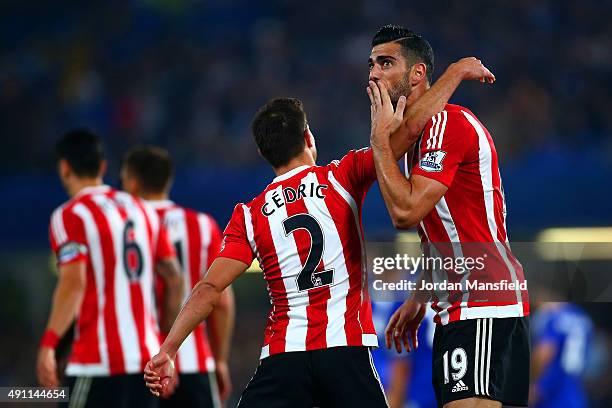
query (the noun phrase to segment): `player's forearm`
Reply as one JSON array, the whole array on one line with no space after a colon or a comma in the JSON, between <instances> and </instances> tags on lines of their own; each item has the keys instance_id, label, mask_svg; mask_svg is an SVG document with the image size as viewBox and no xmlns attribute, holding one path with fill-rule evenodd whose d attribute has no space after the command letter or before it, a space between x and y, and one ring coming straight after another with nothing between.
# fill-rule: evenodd
<instances>
[{"instance_id":1,"label":"player's forearm","mask_svg":"<svg viewBox=\"0 0 612 408\"><path fill-rule=\"evenodd\" d=\"M383 143L377 144L372 144L373 156L375 164L378 182L385 204L395 227L399 229L405 229L414 225L414 218L412 214L415 203L412 193L412 183L402 173L391 149L390 145Z\"/></svg>"},{"instance_id":2,"label":"player's forearm","mask_svg":"<svg viewBox=\"0 0 612 408\"><path fill-rule=\"evenodd\" d=\"M231 338L234 326L235 314L235 306L233 290L230 285L223 291L217 304L207 321L208 325L211 348L214 356L217 361L228 361Z\"/></svg>"},{"instance_id":3,"label":"player's forearm","mask_svg":"<svg viewBox=\"0 0 612 408\"><path fill-rule=\"evenodd\" d=\"M404 115L404 119L400 128L391 136L393 153L397 161L410 149L417 140L430 118L444 109L450 98L456 90L463 78L463 73L457 64L451 64L437 81L416 101L406 108Z\"/></svg>"},{"instance_id":4,"label":"player's forearm","mask_svg":"<svg viewBox=\"0 0 612 408\"><path fill-rule=\"evenodd\" d=\"M82 302L86 287L85 278L80 276L71 276L67 273L61 273L57 286L54 292L51 311L46 329L51 331L61 338L66 332L77 315ZM74 274L80 273L75 271Z\"/></svg>"},{"instance_id":5,"label":"player's forearm","mask_svg":"<svg viewBox=\"0 0 612 408\"><path fill-rule=\"evenodd\" d=\"M181 344L190 333L203 321L209 316L219 299L222 291L202 279L194 288L189 298L181 310L173 324L168 335L161 347L161 351L163 351L174 357Z\"/></svg>"}]
</instances>

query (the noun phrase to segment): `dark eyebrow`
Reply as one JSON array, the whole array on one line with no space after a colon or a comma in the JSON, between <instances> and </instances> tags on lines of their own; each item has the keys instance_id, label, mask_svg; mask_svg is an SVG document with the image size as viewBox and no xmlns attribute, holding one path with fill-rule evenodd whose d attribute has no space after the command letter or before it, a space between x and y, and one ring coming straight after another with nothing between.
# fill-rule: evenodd
<instances>
[{"instance_id":1,"label":"dark eyebrow","mask_svg":"<svg viewBox=\"0 0 612 408\"><path fill-rule=\"evenodd\" d=\"M385 60L390 60L396 61L398 60L394 57L389 55L380 55L376 57L377 62L381 62ZM371 57L368 59L368 63L372 63L373 61Z\"/></svg>"}]
</instances>

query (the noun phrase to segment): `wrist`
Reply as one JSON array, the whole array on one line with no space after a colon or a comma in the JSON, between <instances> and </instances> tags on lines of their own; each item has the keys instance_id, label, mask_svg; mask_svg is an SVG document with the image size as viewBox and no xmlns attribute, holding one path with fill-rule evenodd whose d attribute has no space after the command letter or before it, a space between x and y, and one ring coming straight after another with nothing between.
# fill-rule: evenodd
<instances>
[{"instance_id":1,"label":"wrist","mask_svg":"<svg viewBox=\"0 0 612 408\"><path fill-rule=\"evenodd\" d=\"M377 150L383 150L390 149L391 143L390 144L389 132L383 132L379 131L375 133L372 136L370 141L373 148Z\"/></svg>"},{"instance_id":2,"label":"wrist","mask_svg":"<svg viewBox=\"0 0 612 408\"><path fill-rule=\"evenodd\" d=\"M457 62L453 62L455 63L450 64L446 71L448 72L449 76L458 80L461 81L465 78L466 72L463 68L462 65Z\"/></svg>"},{"instance_id":3,"label":"wrist","mask_svg":"<svg viewBox=\"0 0 612 408\"><path fill-rule=\"evenodd\" d=\"M166 353L170 358L174 360L175 359L178 348L174 347L172 344L165 342L161 345L160 349L160 353Z\"/></svg>"},{"instance_id":4,"label":"wrist","mask_svg":"<svg viewBox=\"0 0 612 408\"><path fill-rule=\"evenodd\" d=\"M60 340L60 338L55 331L48 329L44 332L44 333L41 339L39 347L42 348L49 348L55 350Z\"/></svg>"}]
</instances>

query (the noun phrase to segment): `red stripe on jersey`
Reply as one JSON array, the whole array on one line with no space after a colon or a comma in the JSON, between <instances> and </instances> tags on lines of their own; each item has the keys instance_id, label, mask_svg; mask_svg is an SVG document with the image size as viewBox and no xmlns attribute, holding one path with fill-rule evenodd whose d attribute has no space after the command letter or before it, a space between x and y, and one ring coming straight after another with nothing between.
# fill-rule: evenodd
<instances>
[{"instance_id":1,"label":"red stripe on jersey","mask_svg":"<svg viewBox=\"0 0 612 408\"><path fill-rule=\"evenodd\" d=\"M306 308L307 319L306 350L311 350L327 347L326 334L326 330L328 321L327 310L327 301L332 297L328 286L308 290L309 302ZM296 245L302 266L304 266L311 251L312 241L310 234L305 229L298 229L292 232ZM303 200L298 200L293 203L286 204L288 217L299 214L307 214L309 213ZM294 181L290 186L296 189L302 180L296 177ZM324 264L322 258L319 264L315 270L319 272L324 270ZM283 184L284 188L290 184Z\"/></svg>"},{"instance_id":2,"label":"red stripe on jersey","mask_svg":"<svg viewBox=\"0 0 612 408\"><path fill-rule=\"evenodd\" d=\"M192 287L199 281L200 273L202 267L201 262L201 256L202 240L197 215L195 212L185 211L185 219L189 245L188 252L190 269L189 273L191 281ZM195 342L197 353L199 370L203 372L206 371L205 352L203 344L205 342L203 328L200 324L193 332L196 340Z\"/></svg>"},{"instance_id":3,"label":"red stripe on jersey","mask_svg":"<svg viewBox=\"0 0 612 408\"><path fill-rule=\"evenodd\" d=\"M91 213L98 229L103 258L104 267L105 291L104 322L107 346L107 353L109 360L110 375L125 374L125 367L122 348L119 336L119 332L117 319L115 311L115 290L114 286L115 278L115 267L116 261L112 233L106 217L95 203L88 197L81 200L82 204L86 206Z\"/></svg>"},{"instance_id":4,"label":"red stripe on jersey","mask_svg":"<svg viewBox=\"0 0 612 408\"><path fill-rule=\"evenodd\" d=\"M269 350L270 354L285 352L287 327L289 323L288 310L289 312L289 305L276 250L265 251L266 257L260 260L263 262L262 268L265 274L273 306L269 316L264 339L264 343L269 345ZM271 233L268 217L255 217L251 212L255 242L260 243L266 243L274 247L273 239ZM250 211L248 207L246 211Z\"/></svg>"}]
</instances>

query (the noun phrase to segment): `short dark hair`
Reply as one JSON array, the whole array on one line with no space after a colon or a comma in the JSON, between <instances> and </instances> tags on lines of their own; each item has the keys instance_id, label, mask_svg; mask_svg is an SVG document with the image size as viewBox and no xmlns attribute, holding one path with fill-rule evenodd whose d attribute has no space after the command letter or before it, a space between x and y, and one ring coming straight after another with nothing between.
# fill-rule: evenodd
<instances>
[{"instance_id":1,"label":"short dark hair","mask_svg":"<svg viewBox=\"0 0 612 408\"><path fill-rule=\"evenodd\" d=\"M142 190L147 193L161 193L168 190L174 176L174 168L173 161L169 152L157 146L141 145L128 150L123 159L123 165L130 176L135 177L138 181Z\"/></svg>"},{"instance_id":2,"label":"short dark hair","mask_svg":"<svg viewBox=\"0 0 612 408\"><path fill-rule=\"evenodd\" d=\"M252 122L251 129L256 143L262 156L275 168L285 165L304 150L305 145L304 132L306 128L307 121L302 102L295 98L276 98L271 100L258 110Z\"/></svg>"},{"instance_id":3,"label":"short dark hair","mask_svg":"<svg viewBox=\"0 0 612 408\"><path fill-rule=\"evenodd\" d=\"M104 154L102 145L98 136L92 132L86 129L76 129L66 133L62 137L56 144L56 155L58 160L62 159L66 160L71 167L74 173L79 177L98 177L101 165L104 159Z\"/></svg>"},{"instance_id":4,"label":"short dark hair","mask_svg":"<svg viewBox=\"0 0 612 408\"><path fill-rule=\"evenodd\" d=\"M391 42L395 42L401 45L405 57L412 63L421 62L425 64L427 72L427 79L431 84L434 67L434 52L429 42L417 33L398 25L393 25L389 24L380 28L374 36L372 40L372 47L377 45Z\"/></svg>"}]
</instances>

